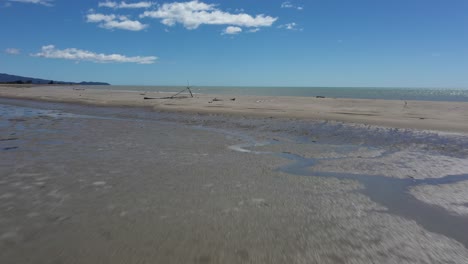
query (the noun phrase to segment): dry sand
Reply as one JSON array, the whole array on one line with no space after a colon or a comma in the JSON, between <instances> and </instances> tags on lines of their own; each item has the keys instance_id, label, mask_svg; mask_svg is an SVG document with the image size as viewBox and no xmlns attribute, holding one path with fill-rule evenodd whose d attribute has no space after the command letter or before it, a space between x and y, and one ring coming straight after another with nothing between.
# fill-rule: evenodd
<instances>
[{"instance_id":1,"label":"dry sand","mask_svg":"<svg viewBox=\"0 0 468 264\"><path fill-rule=\"evenodd\" d=\"M59 102L71 102L98 105L127 106L141 106L150 107L160 111L177 111L199 113L209 113L239 115L267 117L282 117L302 119L331 120L391 127L468 133L468 103L460 102L408 101L393 100L349 99L298 97L248 96L236 96L235 101L229 100L233 98L225 95L197 95L193 98L143 100L144 96L158 98L172 95L174 93L166 93L110 90L104 89L90 89L78 86L43 86L31 87L6 85L8 86L0 86L0 97L41 100ZM222 101L212 101L216 98Z\"/></svg>"}]
</instances>

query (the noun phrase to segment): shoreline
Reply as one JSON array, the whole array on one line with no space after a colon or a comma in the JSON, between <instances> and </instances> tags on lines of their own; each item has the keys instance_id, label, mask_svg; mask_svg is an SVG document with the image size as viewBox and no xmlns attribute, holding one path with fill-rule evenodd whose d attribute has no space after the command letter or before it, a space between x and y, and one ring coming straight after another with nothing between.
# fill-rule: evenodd
<instances>
[{"instance_id":1,"label":"shoreline","mask_svg":"<svg viewBox=\"0 0 468 264\"><path fill-rule=\"evenodd\" d=\"M14 99L23 99L54 102L86 104L99 106L144 107L157 111L170 112L179 112L197 114L210 114L278 118L289 118L301 120L314 120L335 121L388 127L463 133L468 135L468 102L412 101L373 99L347 99L282 96L237 96L206 94L196 94L191 98L185 94L180 98L144 100L144 96L154 98L174 94L165 92L148 92L109 90L89 89L85 86L36 86L28 87L0 86L0 97Z\"/></svg>"}]
</instances>

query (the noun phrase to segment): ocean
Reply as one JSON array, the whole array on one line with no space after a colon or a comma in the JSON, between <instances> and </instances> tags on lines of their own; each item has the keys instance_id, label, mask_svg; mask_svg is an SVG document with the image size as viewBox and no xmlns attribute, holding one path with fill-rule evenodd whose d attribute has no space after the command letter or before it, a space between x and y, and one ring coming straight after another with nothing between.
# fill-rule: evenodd
<instances>
[{"instance_id":1,"label":"ocean","mask_svg":"<svg viewBox=\"0 0 468 264\"><path fill-rule=\"evenodd\" d=\"M239 95L262 96L292 96L311 97L320 96L336 98L375 99L398 100L444 101L459 102L468 102L468 89L440 88L393 88L371 87L242 87L220 86L191 86L192 93L205 94ZM139 91L153 92L157 91L162 92L178 92L184 89L186 86L123 86L113 85L111 86L93 86L91 88Z\"/></svg>"}]
</instances>

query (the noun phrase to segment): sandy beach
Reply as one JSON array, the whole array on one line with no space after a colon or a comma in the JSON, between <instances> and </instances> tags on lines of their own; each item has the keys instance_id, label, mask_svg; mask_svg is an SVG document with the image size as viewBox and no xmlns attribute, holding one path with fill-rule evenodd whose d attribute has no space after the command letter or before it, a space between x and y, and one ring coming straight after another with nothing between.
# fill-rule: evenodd
<instances>
[{"instance_id":1,"label":"sandy beach","mask_svg":"<svg viewBox=\"0 0 468 264\"><path fill-rule=\"evenodd\" d=\"M144 106L160 111L235 115L240 116L273 117L280 117L317 120L330 120L399 128L413 128L418 129L468 133L468 103L460 102L406 101L398 100L343 99L329 98L295 97L246 96L206 95L197 94L191 99L187 93L177 99L160 99L144 100L143 97L158 98L174 95L171 93L144 92L97 89L90 89L85 86L55 86L17 87L5 85L0 87L0 97L39 100L58 102L85 103L83 104L114 106Z\"/></svg>"},{"instance_id":2,"label":"sandy beach","mask_svg":"<svg viewBox=\"0 0 468 264\"><path fill-rule=\"evenodd\" d=\"M96 90L77 90L72 87L0 87L0 263L331 263L466 263L468 259L468 190L468 137L466 133L466 103L430 102L400 101L335 99L331 98L236 97L234 102L228 96L198 95L194 98L144 100L143 96L160 97L168 94Z\"/></svg>"},{"instance_id":3,"label":"sandy beach","mask_svg":"<svg viewBox=\"0 0 468 264\"><path fill-rule=\"evenodd\" d=\"M468 69L467 0L449 1L216 1L212 0L116 1L0 0L0 23L3 37L0 43L0 264L468 264Z\"/></svg>"}]
</instances>

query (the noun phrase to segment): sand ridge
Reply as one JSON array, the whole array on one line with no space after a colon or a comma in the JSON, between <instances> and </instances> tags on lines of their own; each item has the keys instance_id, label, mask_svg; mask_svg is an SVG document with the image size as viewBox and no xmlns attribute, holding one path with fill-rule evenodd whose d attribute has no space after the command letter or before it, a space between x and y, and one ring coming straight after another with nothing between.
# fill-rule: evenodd
<instances>
[{"instance_id":1,"label":"sand ridge","mask_svg":"<svg viewBox=\"0 0 468 264\"><path fill-rule=\"evenodd\" d=\"M159 98L169 96L174 93L128 91L100 89L91 89L84 86L45 86L27 87L10 85L12 86L0 86L0 96L7 98L30 99L57 102L79 103L95 105L151 107L155 110L197 113L268 117L284 117L289 118L339 121L399 128L409 128L464 133L468 133L468 102L413 101L370 99L351 99L275 96L240 96L197 94L192 98L187 95L172 99L155 99L145 100L144 97Z\"/></svg>"}]
</instances>

